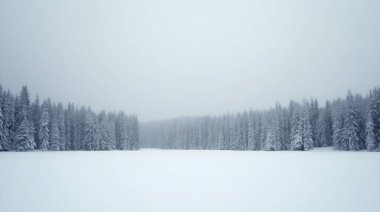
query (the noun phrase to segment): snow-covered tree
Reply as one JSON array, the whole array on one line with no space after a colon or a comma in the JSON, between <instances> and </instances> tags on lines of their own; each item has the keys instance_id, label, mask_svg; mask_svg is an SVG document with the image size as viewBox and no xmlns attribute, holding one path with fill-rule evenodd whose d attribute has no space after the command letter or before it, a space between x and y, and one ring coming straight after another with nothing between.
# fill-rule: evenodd
<instances>
[{"instance_id":1,"label":"snow-covered tree","mask_svg":"<svg viewBox=\"0 0 380 212\"><path fill-rule=\"evenodd\" d=\"M2 151L6 150L7 143L6 142L5 132L4 127L3 116L1 106L0 108L0 151Z\"/></svg>"},{"instance_id":2,"label":"snow-covered tree","mask_svg":"<svg viewBox=\"0 0 380 212\"><path fill-rule=\"evenodd\" d=\"M116 147L118 150L122 150L124 149L127 137L126 132L126 120L125 116L123 112L119 112L117 115L115 122L115 131Z\"/></svg>"},{"instance_id":3,"label":"snow-covered tree","mask_svg":"<svg viewBox=\"0 0 380 212\"><path fill-rule=\"evenodd\" d=\"M233 150L239 150L240 137L239 134L239 127L237 123L237 120L235 120L231 123L230 130L230 149Z\"/></svg>"},{"instance_id":4,"label":"snow-covered tree","mask_svg":"<svg viewBox=\"0 0 380 212\"><path fill-rule=\"evenodd\" d=\"M222 125L221 129L222 131L222 137L220 137L221 141L221 144L220 149L225 150L229 150L230 148L230 128L231 130L230 123L230 116L228 115L224 115L222 119Z\"/></svg>"},{"instance_id":5,"label":"snow-covered tree","mask_svg":"<svg viewBox=\"0 0 380 212\"><path fill-rule=\"evenodd\" d=\"M57 106L57 124L59 132L59 146L60 150L65 150L67 145L66 137L65 130L66 132L65 122L64 111L62 103L59 103Z\"/></svg>"},{"instance_id":6,"label":"snow-covered tree","mask_svg":"<svg viewBox=\"0 0 380 212\"><path fill-rule=\"evenodd\" d=\"M296 120L298 122L292 134L292 139L290 147L293 150L309 150L313 148L312 132L312 128L310 123L309 108L308 103L304 103L303 111Z\"/></svg>"},{"instance_id":7,"label":"snow-covered tree","mask_svg":"<svg viewBox=\"0 0 380 212\"><path fill-rule=\"evenodd\" d=\"M57 121L54 119L53 118L51 131L50 135L50 139L49 150L56 151L60 150L60 141L58 125Z\"/></svg>"},{"instance_id":8,"label":"snow-covered tree","mask_svg":"<svg viewBox=\"0 0 380 212\"><path fill-rule=\"evenodd\" d=\"M99 134L100 132L99 141L99 150L111 150L112 148L111 137L112 137L110 128L105 121L102 121L99 126Z\"/></svg>"},{"instance_id":9,"label":"snow-covered tree","mask_svg":"<svg viewBox=\"0 0 380 212\"><path fill-rule=\"evenodd\" d=\"M360 130L358 122L358 113L354 106L354 98L351 92L349 92L347 96L346 103L347 104L345 113L344 128L344 137L345 141L348 145L348 149L352 151L357 151L359 150L360 138Z\"/></svg>"},{"instance_id":10,"label":"snow-covered tree","mask_svg":"<svg viewBox=\"0 0 380 212\"><path fill-rule=\"evenodd\" d=\"M306 116L302 119L303 125L303 134L304 150L309 150L313 148L312 131L312 129L309 121Z\"/></svg>"},{"instance_id":11,"label":"snow-covered tree","mask_svg":"<svg viewBox=\"0 0 380 212\"><path fill-rule=\"evenodd\" d=\"M3 99L3 111L2 109L3 117L3 122L6 144L3 148L3 149L7 150L11 150L15 148L15 138L17 129L16 125L15 116L15 101L9 90L7 92L3 93L2 97Z\"/></svg>"},{"instance_id":12,"label":"snow-covered tree","mask_svg":"<svg viewBox=\"0 0 380 212\"><path fill-rule=\"evenodd\" d=\"M313 146L318 147L322 146L321 145L321 142L318 135L318 130L319 132L318 126L318 122L320 114L320 110L318 100L314 99L312 99L310 103L309 115L310 117L310 123L312 134Z\"/></svg>"},{"instance_id":13,"label":"snow-covered tree","mask_svg":"<svg viewBox=\"0 0 380 212\"><path fill-rule=\"evenodd\" d=\"M254 150L255 148L255 137L254 137L255 135L254 122L253 113L251 109L249 113L248 128L248 150Z\"/></svg>"},{"instance_id":14,"label":"snow-covered tree","mask_svg":"<svg viewBox=\"0 0 380 212\"><path fill-rule=\"evenodd\" d=\"M325 107L321 112L318 123L318 138L319 136L321 146L326 147L326 146L330 146L332 145L333 127L332 129L333 123L332 116L331 103L328 101L327 100Z\"/></svg>"},{"instance_id":15,"label":"snow-covered tree","mask_svg":"<svg viewBox=\"0 0 380 212\"><path fill-rule=\"evenodd\" d=\"M304 150L302 134L302 132L301 128L298 128L298 126L295 130L294 134L293 134L292 138L291 147L290 145L291 150Z\"/></svg>"},{"instance_id":16,"label":"snow-covered tree","mask_svg":"<svg viewBox=\"0 0 380 212\"><path fill-rule=\"evenodd\" d=\"M35 131L34 124L29 122L29 129L30 139L33 146L33 149L36 149L37 147L37 145L34 138L36 137L34 137L35 135Z\"/></svg>"},{"instance_id":17,"label":"snow-covered tree","mask_svg":"<svg viewBox=\"0 0 380 212\"><path fill-rule=\"evenodd\" d=\"M43 108L42 111L39 123L40 123L39 132L39 139L40 143L39 145L39 149L44 150L48 150L49 148L49 127L48 129L49 121L49 115L46 108Z\"/></svg>"},{"instance_id":18,"label":"snow-covered tree","mask_svg":"<svg viewBox=\"0 0 380 212\"><path fill-rule=\"evenodd\" d=\"M367 135L366 138L367 149L370 151L374 151L376 148L377 142L376 144L374 129L374 125L372 121L370 120L368 120L366 128Z\"/></svg>"},{"instance_id":19,"label":"snow-covered tree","mask_svg":"<svg viewBox=\"0 0 380 212\"><path fill-rule=\"evenodd\" d=\"M367 149L371 151L375 150L377 148L380 152L380 144L379 146L380 140L380 88L376 88L370 92L369 99L369 106L367 122L367 128L366 133L367 131L366 143Z\"/></svg>"},{"instance_id":20,"label":"snow-covered tree","mask_svg":"<svg viewBox=\"0 0 380 212\"><path fill-rule=\"evenodd\" d=\"M36 142L36 148L39 148L40 143L39 139L40 125L40 120L41 112L39 96L37 96L34 103L32 104L31 109L31 120L32 128L34 128L34 134L33 132L34 139L35 144Z\"/></svg>"},{"instance_id":21,"label":"snow-covered tree","mask_svg":"<svg viewBox=\"0 0 380 212\"><path fill-rule=\"evenodd\" d=\"M270 151L277 151L281 149L280 138L280 132L279 123L275 121L270 121L268 125L265 143L265 150Z\"/></svg>"},{"instance_id":22,"label":"snow-covered tree","mask_svg":"<svg viewBox=\"0 0 380 212\"><path fill-rule=\"evenodd\" d=\"M262 117L260 113L255 113L254 120L255 118L254 133L254 150L260 150L261 146L262 134Z\"/></svg>"},{"instance_id":23,"label":"snow-covered tree","mask_svg":"<svg viewBox=\"0 0 380 212\"><path fill-rule=\"evenodd\" d=\"M99 132L97 124L95 122L92 117L89 117L86 122L85 129L85 139L84 141L86 150L99 150L99 136L98 130Z\"/></svg>"},{"instance_id":24,"label":"snow-covered tree","mask_svg":"<svg viewBox=\"0 0 380 212\"><path fill-rule=\"evenodd\" d=\"M131 143L132 149L133 150L138 150L140 148L139 145L139 132L138 119L136 115L134 115L132 116L131 125L131 137L132 145Z\"/></svg>"},{"instance_id":25,"label":"snow-covered tree","mask_svg":"<svg viewBox=\"0 0 380 212\"><path fill-rule=\"evenodd\" d=\"M29 126L30 126L29 122L28 121L25 117L18 129L16 136L16 146L15 146L17 151L29 151L34 149L34 146L33 141L30 136Z\"/></svg>"},{"instance_id":26,"label":"snow-covered tree","mask_svg":"<svg viewBox=\"0 0 380 212\"><path fill-rule=\"evenodd\" d=\"M342 100L339 99L334 101L332 105L333 105L334 110L333 111L333 140L334 148L337 150L348 150L348 144L346 141L344 134L344 122L345 118L344 117L344 110L343 108L344 104Z\"/></svg>"},{"instance_id":27,"label":"snow-covered tree","mask_svg":"<svg viewBox=\"0 0 380 212\"><path fill-rule=\"evenodd\" d=\"M20 100L22 108L23 113L27 116L28 119L29 117L28 118L29 113L30 101L30 97L29 92L27 86L23 86L20 93Z\"/></svg>"}]
</instances>

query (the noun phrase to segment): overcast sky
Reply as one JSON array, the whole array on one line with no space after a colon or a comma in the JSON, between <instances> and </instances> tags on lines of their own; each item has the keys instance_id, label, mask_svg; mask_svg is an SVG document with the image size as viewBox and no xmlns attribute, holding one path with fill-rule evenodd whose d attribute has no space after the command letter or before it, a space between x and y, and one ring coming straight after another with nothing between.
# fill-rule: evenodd
<instances>
[{"instance_id":1,"label":"overcast sky","mask_svg":"<svg viewBox=\"0 0 380 212\"><path fill-rule=\"evenodd\" d=\"M155 120L190 115L219 114L227 112L236 112L251 108L261 109L273 106L276 101L287 105L289 100L315 97L321 100L344 96L349 88L354 92L366 93L369 88L380 85L380 1L353 0L286 0L187 0L118 0L99 1L89 0L0 0L0 84L17 94L23 84L28 85L33 97L38 93L41 98L51 97L54 101L73 102L79 105L91 106L95 110L123 110L129 113L136 113L141 120Z\"/></svg>"}]
</instances>

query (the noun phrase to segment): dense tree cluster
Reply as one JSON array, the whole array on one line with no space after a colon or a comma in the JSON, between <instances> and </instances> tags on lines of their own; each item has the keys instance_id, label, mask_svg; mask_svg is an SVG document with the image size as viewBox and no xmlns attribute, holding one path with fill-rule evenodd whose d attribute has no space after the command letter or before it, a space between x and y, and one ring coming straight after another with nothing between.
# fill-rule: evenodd
<instances>
[{"instance_id":1,"label":"dense tree cluster","mask_svg":"<svg viewBox=\"0 0 380 212\"><path fill-rule=\"evenodd\" d=\"M333 146L338 150L356 151L361 150L380 151L380 88L375 88L365 97L358 94L354 95L349 91L345 99L337 99L331 102L327 101L322 108L316 99L312 99L301 104L290 100L289 107L283 107L277 103L275 108L263 111L251 111L235 114L227 114L222 116L212 117L208 116L179 118L162 121L149 122L141 124L141 146L148 148L179 149L209 149L232 150L266 150L270 151L285 150L309 150L315 147Z\"/></svg>"},{"instance_id":2,"label":"dense tree cluster","mask_svg":"<svg viewBox=\"0 0 380 212\"><path fill-rule=\"evenodd\" d=\"M16 96L12 95L10 91L4 91L0 85L0 151L16 151L47 150L57 151L68 150L135 150L139 149L138 118L134 115L126 115L122 112L116 113L107 113L103 111L97 114L89 108L76 108L71 102L65 108L62 103L54 104L50 99L44 100L41 105L38 96L32 104L27 86L22 87L20 94Z\"/></svg>"}]
</instances>

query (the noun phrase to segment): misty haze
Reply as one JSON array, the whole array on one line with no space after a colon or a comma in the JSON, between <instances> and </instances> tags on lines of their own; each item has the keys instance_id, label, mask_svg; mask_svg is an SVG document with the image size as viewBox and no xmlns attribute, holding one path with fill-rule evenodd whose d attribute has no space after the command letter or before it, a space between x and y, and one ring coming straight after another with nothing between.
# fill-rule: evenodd
<instances>
[{"instance_id":1,"label":"misty haze","mask_svg":"<svg viewBox=\"0 0 380 212\"><path fill-rule=\"evenodd\" d=\"M258 0L153 1L143 0L77 1L49 0L0 0L0 170L0 212L34 211L378 211L380 142L380 2L373 0L302 1Z\"/></svg>"}]
</instances>

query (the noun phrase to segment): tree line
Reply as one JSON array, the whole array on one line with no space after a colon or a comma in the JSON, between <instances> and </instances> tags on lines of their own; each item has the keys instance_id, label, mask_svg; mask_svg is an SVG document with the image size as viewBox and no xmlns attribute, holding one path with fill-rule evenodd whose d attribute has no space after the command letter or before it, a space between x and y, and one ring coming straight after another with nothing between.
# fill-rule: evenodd
<instances>
[{"instance_id":1,"label":"tree line","mask_svg":"<svg viewBox=\"0 0 380 212\"><path fill-rule=\"evenodd\" d=\"M320 106L318 100L312 98L310 101L304 100L301 104L292 100L286 108L278 104L272 109L260 111L251 110L235 114L227 114L220 116L186 117L160 121L140 123L141 146L145 148L180 149L207 149L230 150L266 150L270 151L287 150L309 150L315 147L324 147L333 146L336 150L353 151L365 150L372 151L380 151L380 88L374 88L364 97L358 94L354 95L349 91L345 99L338 98L332 101L326 101L324 106Z\"/></svg>"},{"instance_id":2,"label":"tree line","mask_svg":"<svg viewBox=\"0 0 380 212\"><path fill-rule=\"evenodd\" d=\"M127 115L121 111L117 113L103 111L99 113L95 113L89 108L82 107L78 108L70 102L66 107L61 103L54 103L48 98L41 103L38 95L33 103L31 102L29 92L27 86L23 86L19 94L15 96L8 90L4 90L0 84L0 151L17 151L48 150L54 151L75 150L135 150L139 149L139 132L138 119L136 115Z\"/></svg>"}]
</instances>

